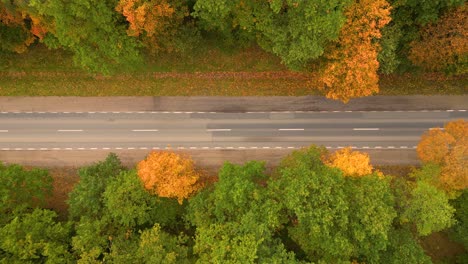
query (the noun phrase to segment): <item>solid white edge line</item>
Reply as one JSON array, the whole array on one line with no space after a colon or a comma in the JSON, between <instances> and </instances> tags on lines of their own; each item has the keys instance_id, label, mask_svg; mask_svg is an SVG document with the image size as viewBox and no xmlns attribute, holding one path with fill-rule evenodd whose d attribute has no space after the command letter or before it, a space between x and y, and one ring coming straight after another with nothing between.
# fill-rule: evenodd
<instances>
[{"instance_id":1,"label":"solid white edge line","mask_svg":"<svg viewBox=\"0 0 468 264\"><path fill-rule=\"evenodd\" d=\"M33 113L43 114L50 113L55 114L60 113L67 114L74 113L79 114L86 113L93 114L97 113L104 114L118 114L122 113L129 114L159 113L172 114L186 114L197 113L201 114L205 113L216 114L223 114L226 112L219 112L187 111L129 111L90 111L86 112L80 111L48 111L50 112L40 111L35 112L33 111L1 111L0 114L7 114L11 113L16 114L35 114ZM343 111L339 110L327 110L305 111L261 111L255 112L251 111L243 112L247 114L264 113L339 113L343 112L347 113L358 112L366 113L369 112L373 113L378 112L434 112L467 112L467 109L459 109L437 110L431 110L424 109L420 110L352 110L354 111L348 110Z\"/></svg>"}]
</instances>

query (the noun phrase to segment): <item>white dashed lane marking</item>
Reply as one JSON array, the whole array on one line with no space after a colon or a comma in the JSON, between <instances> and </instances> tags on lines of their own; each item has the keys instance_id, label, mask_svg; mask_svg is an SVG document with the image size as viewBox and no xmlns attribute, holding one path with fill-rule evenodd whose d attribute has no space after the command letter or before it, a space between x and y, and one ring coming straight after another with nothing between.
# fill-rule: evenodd
<instances>
[{"instance_id":1,"label":"white dashed lane marking","mask_svg":"<svg viewBox=\"0 0 468 264\"><path fill-rule=\"evenodd\" d=\"M381 129L378 128L353 128L354 131L377 131Z\"/></svg>"},{"instance_id":2,"label":"white dashed lane marking","mask_svg":"<svg viewBox=\"0 0 468 264\"><path fill-rule=\"evenodd\" d=\"M156 132L159 130L155 129L135 129L131 131L135 132Z\"/></svg>"},{"instance_id":3,"label":"white dashed lane marking","mask_svg":"<svg viewBox=\"0 0 468 264\"><path fill-rule=\"evenodd\" d=\"M304 131L304 128L279 128L281 129L277 129L280 131Z\"/></svg>"},{"instance_id":4,"label":"white dashed lane marking","mask_svg":"<svg viewBox=\"0 0 468 264\"><path fill-rule=\"evenodd\" d=\"M5 151L9 151L14 150L18 151L25 150L33 151L60 150L112 150L110 149L119 150L158 150L162 149L171 150L176 150L174 149L183 150L189 149L192 150L207 150L236 149L240 150L253 149L273 150L288 149L299 149L305 146L299 146L295 147L291 146L286 147L280 146L271 147L269 146L260 146L262 147L254 146L247 147L243 146L235 147L231 146L223 147L218 146L212 147L205 146L203 147L186 147L182 146L174 147L167 146L168 147L116 147L112 148L108 147L93 147L87 148L83 147L73 148L69 147L61 148L57 147L51 148L6 148L0 148L0 150ZM376 149L415 149L418 147L416 146L364 146L360 147L356 146L350 146L350 148L355 149L363 149L367 150ZM326 149L341 149L346 148L343 146L326 146Z\"/></svg>"},{"instance_id":5,"label":"white dashed lane marking","mask_svg":"<svg viewBox=\"0 0 468 264\"><path fill-rule=\"evenodd\" d=\"M61 132L83 132L83 130L77 129L76 130L72 129L69 130L65 129L60 129L56 131Z\"/></svg>"},{"instance_id":6,"label":"white dashed lane marking","mask_svg":"<svg viewBox=\"0 0 468 264\"><path fill-rule=\"evenodd\" d=\"M206 131L210 132L214 132L227 131L231 131L231 129L206 129Z\"/></svg>"}]
</instances>

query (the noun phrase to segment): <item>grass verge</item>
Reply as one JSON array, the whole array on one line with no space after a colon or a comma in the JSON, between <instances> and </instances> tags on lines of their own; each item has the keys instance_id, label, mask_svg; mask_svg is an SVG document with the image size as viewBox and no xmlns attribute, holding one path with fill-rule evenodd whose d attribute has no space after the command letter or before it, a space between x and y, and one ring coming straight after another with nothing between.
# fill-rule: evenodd
<instances>
[{"instance_id":1,"label":"grass verge","mask_svg":"<svg viewBox=\"0 0 468 264\"><path fill-rule=\"evenodd\" d=\"M289 96L320 95L317 73L304 73L288 71L275 56L265 52L257 47L253 47L227 53L216 47L195 53L191 57L172 54L148 58L146 64L131 72L122 72L110 77L89 74L73 66L71 54L58 50L49 50L39 44L23 54L0 54L0 96ZM446 77L434 74L395 75L380 76L381 95L407 95L418 94L431 95L440 94L457 95L467 93L467 79L462 77Z\"/></svg>"}]
</instances>

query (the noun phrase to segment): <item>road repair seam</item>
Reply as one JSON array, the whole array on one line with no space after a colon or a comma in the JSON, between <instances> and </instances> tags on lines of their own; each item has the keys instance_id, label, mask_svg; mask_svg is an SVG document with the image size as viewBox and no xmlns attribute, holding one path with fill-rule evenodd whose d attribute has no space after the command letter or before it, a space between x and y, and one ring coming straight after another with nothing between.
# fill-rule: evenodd
<instances>
[{"instance_id":1,"label":"road repair seam","mask_svg":"<svg viewBox=\"0 0 468 264\"><path fill-rule=\"evenodd\" d=\"M245 146L234 147L230 146L226 147L218 147L220 146L212 147L182 147L184 146L174 147L169 146L165 147L91 147L87 148L83 147L73 148L69 147L59 148L58 147L48 148L0 148L1 151L39 151L62 150L81 150L79 151L88 150L152 150L158 150L162 149L169 150L223 150L229 149L230 150L235 149L239 150L254 149L276 150L281 149L300 149L305 147L297 147L289 146L285 147L279 146L272 147L268 146L259 146L243 147ZM359 147L355 146L351 146L352 149L367 149L365 150L373 149L377 149L381 150L388 149L415 149L416 146L375 146L376 147L368 146ZM346 148L343 146L326 146L326 149L341 149Z\"/></svg>"},{"instance_id":2,"label":"road repair seam","mask_svg":"<svg viewBox=\"0 0 468 264\"><path fill-rule=\"evenodd\" d=\"M234 113L224 112L206 112L184 111L90 111L86 112L80 111L48 111L50 112L42 111L4 111L0 112L0 114L122 114L187 114L191 114L195 113L200 114L240 114L244 113L251 114L267 113L271 114L282 113L351 113L355 112L368 113L387 112L389 113L396 112L400 113L405 112L468 112L464 109L432 110L427 110L422 110L353 110L335 110L299 111L258 111L238 112Z\"/></svg>"}]
</instances>

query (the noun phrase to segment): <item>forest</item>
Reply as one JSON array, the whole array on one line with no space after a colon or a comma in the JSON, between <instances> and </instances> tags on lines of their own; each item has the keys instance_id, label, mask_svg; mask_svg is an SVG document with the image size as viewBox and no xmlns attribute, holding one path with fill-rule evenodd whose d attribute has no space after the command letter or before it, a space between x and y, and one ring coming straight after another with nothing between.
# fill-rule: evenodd
<instances>
[{"instance_id":1,"label":"forest","mask_svg":"<svg viewBox=\"0 0 468 264\"><path fill-rule=\"evenodd\" d=\"M255 46L277 58L289 71L305 73L306 81L301 78L297 81L303 84L309 79L314 80L313 86L329 98L336 99L346 102L352 98L377 94L379 90L379 79L392 74L434 72L449 76L465 76L468 70L468 47L467 36L468 14L464 0L432 0L428 1L410 0L334 0L330 1L308 0L110 0L101 1L81 0L0 0L0 52L6 54L24 54L38 46L44 46L48 49L72 55L74 65L91 74L109 76L124 71L140 71L145 68L150 57L162 61L161 57L177 55L180 60L190 60L196 49L214 41L228 52L244 47ZM222 65L221 70L230 68L230 65ZM9 72L8 65L0 69ZM0 82L0 88L8 86Z\"/></svg>"},{"instance_id":2,"label":"forest","mask_svg":"<svg viewBox=\"0 0 468 264\"><path fill-rule=\"evenodd\" d=\"M445 124L444 128L429 130L422 137L417 147L417 152L422 164L406 175L385 174L371 165L368 154L346 148L330 153L324 147L312 146L294 151L283 158L279 166L268 173L263 161L251 161L240 165L226 162L216 175L207 175L188 155L166 151L151 152L133 168L124 168L116 154L110 153L106 159L78 169L79 181L68 195L66 216L59 218L57 212L48 207L46 201L52 191L54 180L45 168L24 168L19 165L0 165L0 258L3 263L253 263L434 263L431 257L435 252L429 252L421 246L421 240L439 231L462 250L448 258L435 263L466 263L468 242L468 169L466 157L468 153L468 121L456 120Z\"/></svg>"}]
</instances>

